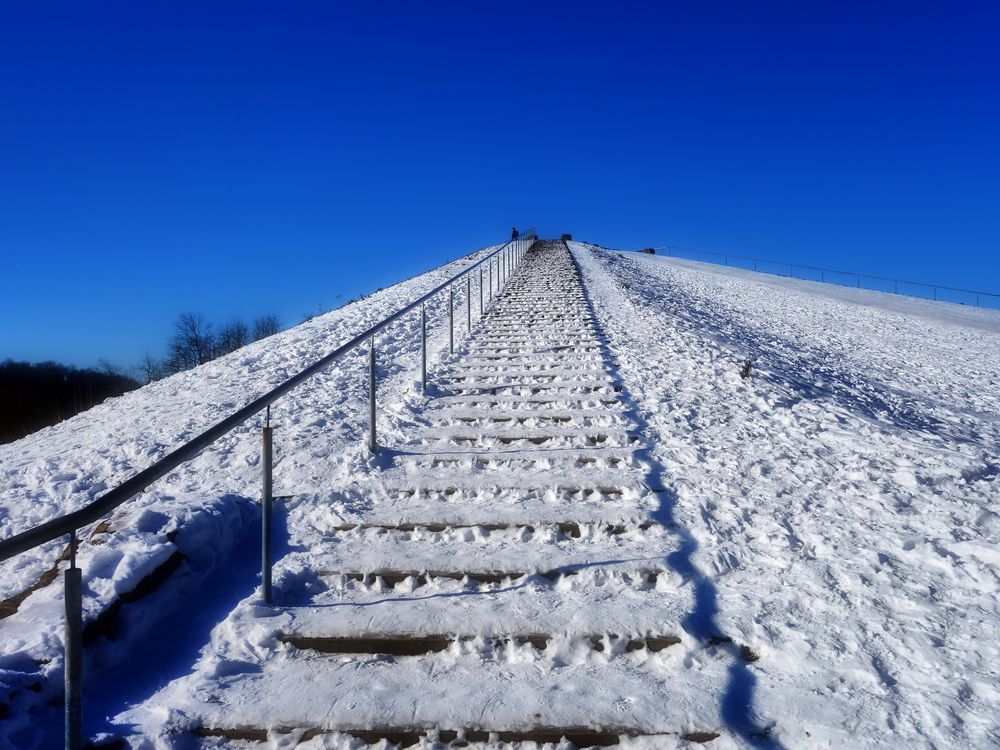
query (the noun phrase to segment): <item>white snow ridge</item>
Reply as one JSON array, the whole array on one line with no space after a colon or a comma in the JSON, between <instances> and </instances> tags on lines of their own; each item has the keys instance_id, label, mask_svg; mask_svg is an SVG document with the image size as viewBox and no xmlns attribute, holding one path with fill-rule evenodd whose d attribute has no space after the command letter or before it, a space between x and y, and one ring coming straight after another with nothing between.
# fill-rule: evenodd
<instances>
[{"instance_id":1,"label":"white snow ridge","mask_svg":"<svg viewBox=\"0 0 1000 750\"><path fill-rule=\"evenodd\" d=\"M97 748L560 748L975 748L1000 746L1000 515L1000 314L564 242L537 241L497 297L461 280L455 287L456 347L449 354L447 296L428 307L430 386L420 388L420 314L405 317L379 335L379 454L367 452L366 350L357 352L279 400L273 410L277 506L273 605L260 599L259 422L235 432L82 535L79 557L85 580L85 730ZM494 249L490 248L184 374L159 382L0 449L0 533L4 538L87 502ZM0 565L0 747L61 747L62 546L52 543Z\"/></svg>"}]
</instances>

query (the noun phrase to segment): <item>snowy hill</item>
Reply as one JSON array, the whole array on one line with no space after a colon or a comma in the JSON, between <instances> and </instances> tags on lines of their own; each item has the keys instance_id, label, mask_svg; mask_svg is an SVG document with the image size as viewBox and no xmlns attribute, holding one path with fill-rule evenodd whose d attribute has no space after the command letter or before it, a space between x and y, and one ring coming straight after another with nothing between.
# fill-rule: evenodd
<instances>
[{"instance_id":1,"label":"snowy hill","mask_svg":"<svg viewBox=\"0 0 1000 750\"><path fill-rule=\"evenodd\" d=\"M982 747L999 743L1000 685L995 665L1000 634L1000 514L1000 314L663 258L613 253L577 246L576 251L622 375L655 439L653 451L677 497L674 517L693 543L690 563L704 580L706 604L699 627L714 628L754 647L762 657L746 690L759 714L774 722L787 746ZM739 378L746 357L755 358L752 379Z\"/></svg>"},{"instance_id":2,"label":"snowy hill","mask_svg":"<svg viewBox=\"0 0 1000 750\"><path fill-rule=\"evenodd\" d=\"M173 559L170 580L95 630L88 653L88 733L109 732L138 747L244 746L361 747L366 740L443 747L460 742L566 747L615 742L628 747L980 747L1000 743L1000 681L995 668L1000 631L1000 375L1000 314L571 243L537 243L496 303L449 356L442 305L430 307L433 390L419 394L419 318L405 319L380 337L380 431L386 450L374 459L364 449L366 398L364 351L291 393L271 415L276 427L275 495L284 496L275 606L263 606L256 591L259 424L237 431L127 505L80 548L91 622ZM0 449L0 537L79 506L458 271L480 252L189 372L154 384ZM0 625L0 745L44 748L59 734L59 710L45 705L61 688L59 582L28 595ZM36 583L63 551L54 544L1 564L0 597L16 595Z\"/></svg>"}]
</instances>

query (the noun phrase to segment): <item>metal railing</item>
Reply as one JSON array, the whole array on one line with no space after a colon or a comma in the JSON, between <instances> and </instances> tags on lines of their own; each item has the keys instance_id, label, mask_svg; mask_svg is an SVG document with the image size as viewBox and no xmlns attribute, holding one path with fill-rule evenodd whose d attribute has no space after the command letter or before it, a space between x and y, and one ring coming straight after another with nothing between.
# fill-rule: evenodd
<instances>
[{"instance_id":1,"label":"metal railing","mask_svg":"<svg viewBox=\"0 0 1000 750\"><path fill-rule=\"evenodd\" d=\"M264 410L265 418L262 433L262 518L261 595L265 602L271 603L271 511L273 499L272 469L273 463L270 407L276 400L366 342L369 346L369 431L367 445L370 451L377 452L376 409L376 335L393 323L419 307L421 319L421 380L423 391L427 390L427 301L447 290L449 309L449 351L453 353L455 345L455 285L465 276L467 329L472 330L472 278L477 269L479 278L479 311L481 317L505 285L537 237L533 228L504 243L501 247L337 348L300 372L251 402L86 506L0 541L0 562L63 536L69 536L69 565L64 574L66 630L65 635L65 750L79 750L82 742L82 571L76 565L77 531L97 521L179 466L194 458L217 440Z\"/></svg>"},{"instance_id":2,"label":"metal railing","mask_svg":"<svg viewBox=\"0 0 1000 750\"><path fill-rule=\"evenodd\" d=\"M664 251L667 256L706 262L807 281L815 281L936 301L940 301L990 309L1000 309L1000 294L879 276L765 259L729 253L702 250L677 246L652 247L657 253Z\"/></svg>"}]
</instances>

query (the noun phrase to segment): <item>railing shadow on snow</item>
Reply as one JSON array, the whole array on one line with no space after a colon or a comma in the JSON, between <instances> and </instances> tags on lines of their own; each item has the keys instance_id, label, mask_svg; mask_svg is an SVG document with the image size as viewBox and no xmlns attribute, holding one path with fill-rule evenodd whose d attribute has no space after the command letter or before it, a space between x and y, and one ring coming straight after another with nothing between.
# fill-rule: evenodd
<instances>
[{"instance_id":1,"label":"railing shadow on snow","mask_svg":"<svg viewBox=\"0 0 1000 750\"><path fill-rule=\"evenodd\" d=\"M925 300L985 309L1000 310L1000 294L996 293L900 279L856 272L831 269L798 263L791 263L729 253L674 246L660 246L639 252L664 251L668 257L799 280L816 282L868 291L874 291Z\"/></svg>"},{"instance_id":2,"label":"railing shadow on snow","mask_svg":"<svg viewBox=\"0 0 1000 750\"><path fill-rule=\"evenodd\" d=\"M651 514L658 523L672 530L680 539L679 548L666 557L666 563L693 585L693 609L680 623L686 632L707 646L715 646L727 652L731 660L727 673L727 682L720 706L720 715L728 729L753 747L769 750L784 750L783 745L769 734L774 724L763 721L754 709L757 678L741 652L742 648L722 632L717 623L719 610L717 586L698 567L694 559L700 545L691 531L678 522L675 511L678 503L677 495L669 487L669 476L664 466L653 454L647 444L637 449L633 455L645 468L643 482L658 497L659 507ZM579 264L574 256L573 263L580 278L585 303L591 315L606 367L619 384L624 413L634 424L641 434L647 436L654 434L654 430L626 389L620 375L620 366L602 330Z\"/></svg>"}]
</instances>

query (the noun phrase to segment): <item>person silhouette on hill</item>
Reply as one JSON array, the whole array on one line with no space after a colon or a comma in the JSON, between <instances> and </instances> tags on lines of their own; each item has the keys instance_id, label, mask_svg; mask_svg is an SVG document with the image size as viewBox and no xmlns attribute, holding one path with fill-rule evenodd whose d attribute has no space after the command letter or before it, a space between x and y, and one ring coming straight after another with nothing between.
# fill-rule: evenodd
<instances>
[{"instance_id":1,"label":"person silhouette on hill","mask_svg":"<svg viewBox=\"0 0 1000 750\"><path fill-rule=\"evenodd\" d=\"M519 235L519 232L516 227L512 227L512 232L511 239L517 239Z\"/></svg>"}]
</instances>

